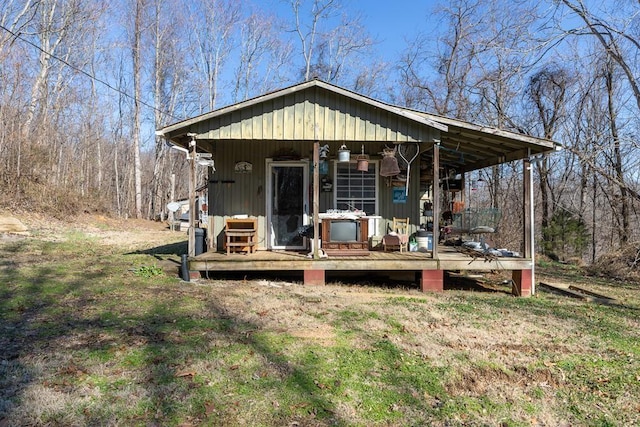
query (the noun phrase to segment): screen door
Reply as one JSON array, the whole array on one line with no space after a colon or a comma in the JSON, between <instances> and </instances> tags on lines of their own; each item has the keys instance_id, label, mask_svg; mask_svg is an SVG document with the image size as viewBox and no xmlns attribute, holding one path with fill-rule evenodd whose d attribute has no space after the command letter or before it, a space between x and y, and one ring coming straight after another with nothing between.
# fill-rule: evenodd
<instances>
[{"instance_id":1,"label":"screen door","mask_svg":"<svg viewBox=\"0 0 640 427\"><path fill-rule=\"evenodd\" d=\"M301 227L308 223L308 163L303 161L287 162L267 161L267 177L269 194L267 194L267 216L269 249L282 249L299 250L306 249L306 239L299 234Z\"/></svg>"}]
</instances>

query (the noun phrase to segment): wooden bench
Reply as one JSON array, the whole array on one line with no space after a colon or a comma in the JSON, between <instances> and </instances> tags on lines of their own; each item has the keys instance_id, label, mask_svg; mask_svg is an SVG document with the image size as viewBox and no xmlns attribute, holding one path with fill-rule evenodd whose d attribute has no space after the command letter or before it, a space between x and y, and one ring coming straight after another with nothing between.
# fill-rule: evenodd
<instances>
[{"instance_id":1,"label":"wooden bench","mask_svg":"<svg viewBox=\"0 0 640 427\"><path fill-rule=\"evenodd\" d=\"M247 254L255 252L257 241L257 219L253 218L241 219L231 218L226 220L225 225L225 237L226 253L243 253Z\"/></svg>"}]
</instances>

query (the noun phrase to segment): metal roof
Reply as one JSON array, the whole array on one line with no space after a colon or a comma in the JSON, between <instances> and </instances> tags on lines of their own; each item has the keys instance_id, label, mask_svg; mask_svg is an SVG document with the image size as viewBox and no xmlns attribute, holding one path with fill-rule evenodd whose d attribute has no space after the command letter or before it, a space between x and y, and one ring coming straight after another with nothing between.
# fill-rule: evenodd
<instances>
[{"instance_id":1,"label":"metal roof","mask_svg":"<svg viewBox=\"0 0 640 427\"><path fill-rule=\"evenodd\" d=\"M312 80L275 91L198 116L175 123L158 130L157 133L177 145L186 146L189 138L186 133L195 133L200 146L206 149L205 141L225 141L250 139L294 141L335 140L371 142L386 142L397 144L420 142L422 154L428 156L434 144L440 144L440 164L467 171L525 158L553 150L560 145L552 141L505 130L480 125L388 104L319 80Z\"/></svg>"}]
</instances>

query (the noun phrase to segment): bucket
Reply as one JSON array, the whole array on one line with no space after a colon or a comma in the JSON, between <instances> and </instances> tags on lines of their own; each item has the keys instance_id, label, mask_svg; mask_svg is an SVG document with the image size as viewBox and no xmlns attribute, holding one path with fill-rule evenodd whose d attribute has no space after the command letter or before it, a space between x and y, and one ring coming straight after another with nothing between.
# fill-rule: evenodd
<instances>
[{"instance_id":1,"label":"bucket","mask_svg":"<svg viewBox=\"0 0 640 427\"><path fill-rule=\"evenodd\" d=\"M429 251L433 250L433 233L428 232L426 233L422 232L418 235L417 234L416 239L418 247L418 251L423 252ZM424 236L420 234L425 234Z\"/></svg>"},{"instance_id":2,"label":"bucket","mask_svg":"<svg viewBox=\"0 0 640 427\"><path fill-rule=\"evenodd\" d=\"M314 253L314 238L312 237L308 239L309 243L310 252ZM322 247L322 243L320 239L318 241L318 249L321 249Z\"/></svg>"},{"instance_id":3,"label":"bucket","mask_svg":"<svg viewBox=\"0 0 640 427\"><path fill-rule=\"evenodd\" d=\"M368 170L369 163L369 159L367 155L358 155L357 160L357 170L363 172L367 172Z\"/></svg>"},{"instance_id":4,"label":"bucket","mask_svg":"<svg viewBox=\"0 0 640 427\"><path fill-rule=\"evenodd\" d=\"M350 160L350 150L343 144L338 151L338 161L341 162L349 162Z\"/></svg>"}]
</instances>

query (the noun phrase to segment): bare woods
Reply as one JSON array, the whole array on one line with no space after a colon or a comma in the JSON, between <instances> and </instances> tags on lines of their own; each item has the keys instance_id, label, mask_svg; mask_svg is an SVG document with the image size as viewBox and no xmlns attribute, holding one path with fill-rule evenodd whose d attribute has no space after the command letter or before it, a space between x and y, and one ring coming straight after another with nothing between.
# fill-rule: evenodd
<instances>
[{"instance_id":1,"label":"bare woods","mask_svg":"<svg viewBox=\"0 0 640 427\"><path fill-rule=\"evenodd\" d=\"M419 28L378 27L371 24L372 11L354 9L351 3L339 0L275 0L271 1L199 0L180 2L165 0L5 0L0 7L0 203L12 210L33 210L61 217L84 211L103 212L122 217L162 218L169 198L171 178L175 174L177 198L186 197L186 165L183 153L172 151L153 131L161 126L314 77L396 104L551 139L565 146L563 151L535 160L537 238L542 251L558 258L593 260L603 253L634 242L638 236L638 129L640 117L640 25L640 6L634 1L616 2L616 8L603 9L599 3L581 0L543 1L444 1L431 9L403 11L408 15L424 15ZM510 164L479 173L488 203L499 205L506 217L519 215L516 205L520 164ZM391 47L382 42L389 32L404 34L404 45Z\"/></svg>"}]
</instances>

